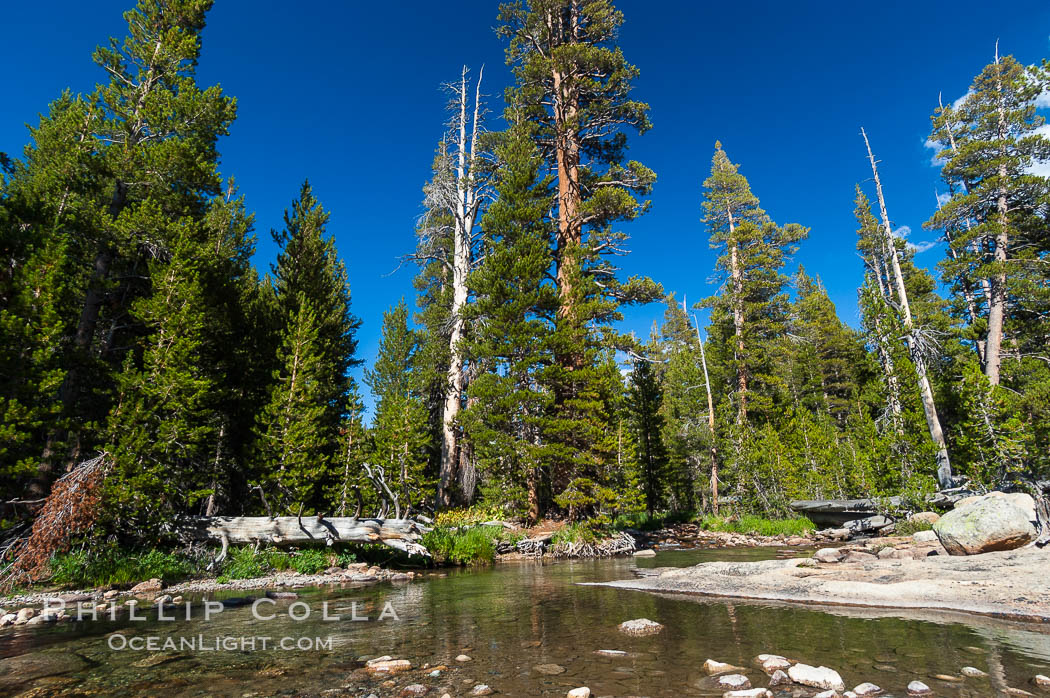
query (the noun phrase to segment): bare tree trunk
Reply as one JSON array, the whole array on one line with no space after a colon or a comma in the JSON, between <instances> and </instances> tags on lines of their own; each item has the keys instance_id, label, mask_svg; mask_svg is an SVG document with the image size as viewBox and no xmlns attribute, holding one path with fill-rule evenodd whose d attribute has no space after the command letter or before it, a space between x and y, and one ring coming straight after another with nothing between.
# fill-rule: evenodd
<instances>
[{"instance_id":1,"label":"bare tree trunk","mask_svg":"<svg viewBox=\"0 0 1050 698\"><path fill-rule=\"evenodd\" d=\"M442 418L442 447L437 498L439 507L451 506L455 499L454 490L461 458L457 420L466 387L466 378L461 347L465 327L463 313L469 298L468 279L473 263L473 237L478 201L478 191L474 176L480 112L480 89L483 72L479 75L474 101L473 120L468 119L467 69L464 65L458 90L458 129L456 137L456 157L453 255L452 264L452 299L449 361ZM471 133L468 141L468 120Z\"/></svg>"},{"instance_id":2,"label":"bare tree trunk","mask_svg":"<svg viewBox=\"0 0 1050 698\"><path fill-rule=\"evenodd\" d=\"M704 374L708 411L708 423L711 435L711 445L709 450L710 460L710 483L712 512L716 517L719 512L718 464L714 408L703 338L701 336L698 320L695 315L693 317L699 343L702 367Z\"/></svg>"},{"instance_id":3,"label":"bare tree trunk","mask_svg":"<svg viewBox=\"0 0 1050 698\"><path fill-rule=\"evenodd\" d=\"M898 303L905 329L905 340L916 371L923 408L931 438L936 448L937 478L941 488L951 487L953 483L951 467L944 434L939 419L931 386L927 375L925 359L916 342L914 334L914 325L899 259L875 159L872 153L866 133L862 128L862 133L866 146L873 173L884 231L886 246L889 252L889 260L896 289Z\"/></svg>"}]
</instances>

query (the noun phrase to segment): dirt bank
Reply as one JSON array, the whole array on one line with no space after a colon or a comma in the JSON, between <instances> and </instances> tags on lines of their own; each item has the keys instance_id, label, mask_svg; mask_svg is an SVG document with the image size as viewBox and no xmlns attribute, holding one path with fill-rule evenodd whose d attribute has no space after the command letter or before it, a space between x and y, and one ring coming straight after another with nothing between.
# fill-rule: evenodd
<instances>
[{"instance_id":1,"label":"dirt bank","mask_svg":"<svg viewBox=\"0 0 1050 698\"><path fill-rule=\"evenodd\" d=\"M880 559L872 555L851 555L844 562L819 563L809 558L740 563L732 562L713 562L685 568L657 568L643 571L647 575L637 579L609 582L601 585L627 589L806 604L974 613L998 618L1050 624L1050 552L1034 548L964 557L952 557L944 553Z\"/></svg>"}]
</instances>

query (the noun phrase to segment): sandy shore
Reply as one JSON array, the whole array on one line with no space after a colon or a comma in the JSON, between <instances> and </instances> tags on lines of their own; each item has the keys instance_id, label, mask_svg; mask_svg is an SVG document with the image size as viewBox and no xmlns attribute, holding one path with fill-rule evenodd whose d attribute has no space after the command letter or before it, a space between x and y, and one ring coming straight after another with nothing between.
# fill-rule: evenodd
<instances>
[{"instance_id":1,"label":"sandy shore","mask_svg":"<svg viewBox=\"0 0 1050 698\"><path fill-rule=\"evenodd\" d=\"M896 609L912 609L923 612L962 612L1024 622L1050 623L1050 551L1026 548L967 557L955 557L942 554L916 559L878 559L861 562L818 563L809 559L774 560L758 562L712 562L684 568L658 568L646 571L647 575L637 579L607 582L600 585L628 589L814 605Z\"/></svg>"}]
</instances>

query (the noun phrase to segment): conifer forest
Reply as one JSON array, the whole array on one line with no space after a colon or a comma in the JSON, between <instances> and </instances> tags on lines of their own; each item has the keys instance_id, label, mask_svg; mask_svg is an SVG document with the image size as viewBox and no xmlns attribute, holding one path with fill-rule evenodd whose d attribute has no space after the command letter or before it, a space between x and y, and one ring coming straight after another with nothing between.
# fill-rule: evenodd
<instances>
[{"instance_id":1,"label":"conifer forest","mask_svg":"<svg viewBox=\"0 0 1050 698\"><path fill-rule=\"evenodd\" d=\"M434 136L434 148L417 156L432 173L420 190L414 240L391 265L414 270L414 293L373 308L354 304L355 266L337 252L336 236L356 236L351 211L331 212L308 182L287 193L283 224L260 231L232 172L220 171L220 156L241 108L235 95L196 76L211 0L141 0L125 14L126 35L97 41L95 90L57 93L48 105L24 105L30 126L24 151L0 154L0 525L5 538L4 579L19 584L42 578L51 560L72 550L175 549L185 521L206 517L346 517L432 521L444 512L485 511L484 518L531 524L555 519L602 536L627 517L748 515L791 519L793 501L867 498L914 502L953 487L979 491L1050 479L1050 182L1035 166L1050 159L1040 102L1050 88L1050 63L1026 64L989 45L987 65L973 65L969 92L928 112L942 180L923 227L942 242L943 256L922 255L895 231L893 201L884 190L879 133L857 123L855 196L822 204L853 212L852 237L864 271L854 279L860 322L847 324L821 279L794 259L809 244L807 223L766 208L748 177L764 168L714 141L695 167L695 226L684 233L710 242L694 288L666 288L659 268L629 277L621 268L631 246L631 223L659 205L658 172L631 157L631 147L660 125L639 86L641 74L617 42L624 15L612 0L512 0L491 8L513 81L492 85L479 64L450 77L447 122L418 124ZM654 319L648 334L621 329L629 307L646 307ZM375 360L358 349L362 326L383 328ZM257 240L271 237L279 251L272 261L256 255Z\"/></svg>"}]
</instances>

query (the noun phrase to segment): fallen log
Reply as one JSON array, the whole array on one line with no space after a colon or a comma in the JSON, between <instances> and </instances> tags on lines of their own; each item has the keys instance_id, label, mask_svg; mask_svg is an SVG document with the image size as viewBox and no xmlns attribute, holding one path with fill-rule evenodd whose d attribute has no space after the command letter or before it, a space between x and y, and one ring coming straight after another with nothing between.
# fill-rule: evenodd
<instances>
[{"instance_id":1,"label":"fallen log","mask_svg":"<svg viewBox=\"0 0 1050 698\"><path fill-rule=\"evenodd\" d=\"M369 543L382 544L409 554L430 557L429 551L417 541L430 529L421 523L407 519L359 519L352 517L325 518L313 516L305 517L286 516L282 517L197 517L185 520L180 527L184 535L194 540L215 540L227 544L261 544L279 546L333 545L340 543Z\"/></svg>"}]
</instances>

